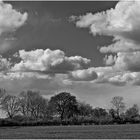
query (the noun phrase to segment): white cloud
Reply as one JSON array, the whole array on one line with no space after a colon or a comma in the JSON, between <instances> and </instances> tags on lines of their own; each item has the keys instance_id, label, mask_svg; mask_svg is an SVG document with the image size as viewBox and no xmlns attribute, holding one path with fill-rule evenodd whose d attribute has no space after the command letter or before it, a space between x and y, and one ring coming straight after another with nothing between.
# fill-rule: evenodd
<instances>
[{"instance_id":1,"label":"white cloud","mask_svg":"<svg viewBox=\"0 0 140 140\"><path fill-rule=\"evenodd\" d=\"M122 86L129 82L133 82L132 81L135 77L135 73L131 73L127 72L129 73L118 73L118 76L117 73L114 77L110 77L108 80L108 82L115 85Z\"/></svg>"},{"instance_id":2,"label":"white cloud","mask_svg":"<svg viewBox=\"0 0 140 140\"><path fill-rule=\"evenodd\" d=\"M91 13L87 13L86 15L80 16L73 16L72 15L71 20L76 22L76 26L82 28L90 28L90 32L94 35L98 34L101 35L113 36L116 43L112 44L108 46L104 46L100 48L100 51L104 53L112 52L129 51L136 50L140 50L140 42L139 38L140 34L140 19L137 17L140 17L140 1L134 0L130 1L119 1L116 5L114 9L112 8L108 10L101 12L93 14Z\"/></svg>"},{"instance_id":3,"label":"white cloud","mask_svg":"<svg viewBox=\"0 0 140 140\"><path fill-rule=\"evenodd\" d=\"M20 27L26 22L28 15L26 12L22 13L21 13L18 11L14 9L13 8L11 4L6 3L2 1L0 1L0 35L1 37L2 35L2 33L9 32L13 32ZM10 48L11 48L13 44L12 43L14 42L13 37L9 38L11 39L9 40L8 41L6 37L2 38L2 36L0 39L0 52L4 52L8 50Z\"/></svg>"},{"instance_id":4,"label":"white cloud","mask_svg":"<svg viewBox=\"0 0 140 140\"><path fill-rule=\"evenodd\" d=\"M46 79L51 80L52 76L40 73L34 72L12 72L2 73L1 71L0 75L0 79L2 80L6 79L4 80L11 80L18 79L19 80L29 78L42 79Z\"/></svg>"},{"instance_id":5,"label":"white cloud","mask_svg":"<svg viewBox=\"0 0 140 140\"><path fill-rule=\"evenodd\" d=\"M115 7L105 11L93 14L92 13L88 13L82 16L72 16L71 15L70 20L75 22L76 26L82 28L89 28L91 33L94 35L103 35L115 37L113 39L113 43L107 46L104 46L100 47L100 52L103 53L110 53L106 55L105 55L104 59L103 59L106 65L111 65L108 67L97 67L93 70L97 73L98 77L98 78L94 80L94 82L101 83L110 83L115 85L119 85L119 86L127 84L127 83L136 84L140 83L139 77L140 67L140 38L139 40L140 32L140 1L134 0L130 1L119 1L116 5Z\"/></svg>"},{"instance_id":6,"label":"white cloud","mask_svg":"<svg viewBox=\"0 0 140 140\"><path fill-rule=\"evenodd\" d=\"M22 14L22 13L19 12L14 9L13 8L11 4L8 4L1 1L0 4L0 34L4 32L5 32L13 31L23 25L27 19L28 14L26 12Z\"/></svg>"},{"instance_id":7,"label":"white cloud","mask_svg":"<svg viewBox=\"0 0 140 140\"><path fill-rule=\"evenodd\" d=\"M130 41L126 40L128 41L122 40L120 41L118 41L113 44L112 44L108 46L103 46L100 48L100 52L103 53L111 53L126 52L131 52L140 51L140 44L135 44L134 42Z\"/></svg>"},{"instance_id":8,"label":"white cloud","mask_svg":"<svg viewBox=\"0 0 140 140\"><path fill-rule=\"evenodd\" d=\"M140 63L140 43L139 39L140 31L140 20L136 17L140 17L140 2L136 1L126 2L119 1L115 8L95 14L89 13L83 16L76 17L72 15L71 20L76 22L77 27L85 28L88 27L90 28L90 32L94 35L98 34L103 35L113 36L115 42L108 46L104 46L100 48L100 53L116 53L115 55L113 54L105 55L104 60L105 64L110 66L100 67L90 67L90 60L86 58L79 56L66 56L64 52L60 50L55 50L45 49L47 50L39 49L30 51L20 50L16 57L21 59L21 61L17 63L9 70L10 62L3 58L1 65L1 70L3 71L7 68L8 72L5 74L1 73L0 77L7 79L23 79L27 78L48 79L53 77L58 83L61 81L61 85L72 85L72 82L76 81L78 82L85 81L96 83L108 83L121 86L130 83L138 83L139 79ZM2 30L2 31L12 31L17 28L23 25L27 18L27 13L22 14L13 9L11 5L7 4L6 5L7 12L8 11L12 10L12 15L16 14L10 19L12 22L13 18L15 22L9 24L8 28ZM12 24L11 28L9 26ZM58 74L62 74L61 76ZM1 25L0 30L1 31Z\"/></svg>"},{"instance_id":9,"label":"white cloud","mask_svg":"<svg viewBox=\"0 0 140 140\"><path fill-rule=\"evenodd\" d=\"M88 13L86 15L77 17L76 16L72 16L72 20L76 20L76 25L79 27L90 27L91 32L95 35L98 34L109 35L117 37L118 36L122 36L127 38L131 38L132 34L132 33L136 33L139 29L140 32L140 24L139 26L140 19L138 18L140 15L140 2L138 1L132 0L134 1L127 1L123 2L123 1L118 2L114 10L112 7L112 9L97 13L96 14ZM133 37L132 38L133 40Z\"/></svg>"},{"instance_id":10,"label":"white cloud","mask_svg":"<svg viewBox=\"0 0 140 140\"><path fill-rule=\"evenodd\" d=\"M121 53L121 52L117 54L117 58L115 62L114 68L118 70L137 72L139 72L140 70L140 60L139 62L140 58L140 53L138 50L137 52L133 52Z\"/></svg>"},{"instance_id":11,"label":"white cloud","mask_svg":"<svg viewBox=\"0 0 140 140\"><path fill-rule=\"evenodd\" d=\"M107 67L95 67L93 68L96 73L97 73L98 77L99 78L103 76L109 74L107 73L111 74L115 72L116 72L114 68L110 66L105 66Z\"/></svg>"},{"instance_id":12,"label":"white cloud","mask_svg":"<svg viewBox=\"0 0 140 140\"><path fill-rule=\"evenodd\" d=\"M6 60L8 59L2 57L1 55L0 58L0 71L4 71L2 72L8 71L11 65L12 64L8 61L10 60Z\"/></svg>"},{"instance_id":13,"label":"white cloud","mask_svg":"<svg viewBox=\"0 0 140 140\"><path fill-rule=\"evenodd\" d=\"M135 81L136 81L140 80L140 75L138 78L138 76L140 73L138 72L132 72L126 71L128 72L124 71L126 72L118 72L112 73L108 73L104 75L103 75L96 80L95 82L98 83L108 83L113 85L122 86L126 85L127 84L131 84L131 85L135 83Z\"/></svg>"},{"instance_id":14,"label":"white cloud","mask_svg":"<svg viewBox=\"0 0 140 140\"><path fill-rule=\"evenodd\" d=\"M84 58L80 56L75 56L67 57L63 51L59 50L53 50L47 49L45 50L39 49L30 51L20 50L19 52L19 56L21 59L21 61L13 66L12 71L38 71L48 73L67 73L67 72L79 69L83 69L88 67L90 63L90 60L86 58Z\"/></svg>"},{"instance_id":15,"label":"white cloud","mask_svg":"<svg viewBox=\"0 0 140 140\"><path fill-rule=\"evenodd\" d=\"M104 57L104 61L106 65L113 65L115 62L117 58L116 59L116 54L115 56L111 55L107 55Z\"/></svg>"},{"instance_id":16,"label":"white cloud","mask_svg":"<svg viewBox=\"0 0 140 140\"><path fill-rule=\"evenodd\" d=\"M73 71L69 74L69 78L73 80L74 81L91 81L97 78L97 75L95 71L93 70L95 69L90 68L89 69L79 70Z\"/></svg>"}]
</instances>

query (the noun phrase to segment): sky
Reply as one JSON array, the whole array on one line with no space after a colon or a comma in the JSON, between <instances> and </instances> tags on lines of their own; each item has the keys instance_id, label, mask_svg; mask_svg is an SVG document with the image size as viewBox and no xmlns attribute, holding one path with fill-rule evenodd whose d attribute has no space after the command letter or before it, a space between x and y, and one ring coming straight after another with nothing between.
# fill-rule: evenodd
<instances>
[{"instance_id":1,"label":"sky","mask_svg":"<svg viewBox=\"0 0 140 140\"><path fill-rule=\"evenodd\" d=\"M140 2L135 0L129 1L121 1L76 1L78 2L70 1L54 1L50 2L44 1L1 1L0 4L0 88L6 89L7 93L13 95L18 95L21 91L30 90L38 90L44 97L49 98L53 95L62 91L69 92L77 97L78 100L83 101L90 104L94 107L100 107L109 108L112 97L116 96L120 96L124 97L124 102L129 106L136 104L140 105L140 36Z\"/></svg>"}]
</instances>

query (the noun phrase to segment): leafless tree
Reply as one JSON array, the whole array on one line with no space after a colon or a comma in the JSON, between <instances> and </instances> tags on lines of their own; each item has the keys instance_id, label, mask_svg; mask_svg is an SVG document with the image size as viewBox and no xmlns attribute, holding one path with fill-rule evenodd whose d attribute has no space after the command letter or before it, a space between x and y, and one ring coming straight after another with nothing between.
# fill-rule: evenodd
<instances>
[{"instance_id":1,"label":"leafless tree","mask_svg":"<svg viewBox=\"0 0 140 140\"><path fill-rule=\"evenodd\" d=\"M0 106L2 101L2 100L4 97L5 94L6 96L6 90L2 88L0 90Z\"/></svg>"},{"instance_id":2,"label":"leafless tree","mask_svg":"<svg viewBox=\"0 0 140 140\"><path fill-rule=\"evenodd\" d=\"M123 97L119 96L116 96L112 98L111 103L113 107L113 108L115 111L118 118L120 118L120 114L124 111L125 107L125 103L123 101Z\"/></svg>"},{"instance_id":3,"label":"leafless tree","mask_svg":"<svg viewBox=\"0 0 140 140\"><path fill-rule=\"evenodd\" d=\"M19 101L17 97L15 96L10 95L6 95L3 100L2 99L1 106L2 110L4 110L9 118L13 118L19 111Z\"/></svg>"},{"instance_id":4,"label":"leafless tree","mask_svg":"<svg viewBox=\"0 0 140 140\"><path fill-rule=\"evenodd\" d=\"M27 117L37 118L46 116L45 112L46 114L46 111L48 102L46 98L45 100L39 93L39 92L28 90L30 91L23 92L19 95L20 103L20 110L23 115Z\"/></svg>"}]
</instances>

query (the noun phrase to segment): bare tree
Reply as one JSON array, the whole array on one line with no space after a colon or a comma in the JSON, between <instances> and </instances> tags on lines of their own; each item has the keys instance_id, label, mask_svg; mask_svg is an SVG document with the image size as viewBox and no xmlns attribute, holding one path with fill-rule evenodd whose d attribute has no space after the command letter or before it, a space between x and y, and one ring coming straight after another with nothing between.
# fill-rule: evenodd
<instances>
[{"instance_id":1,"label":"bare tree","mask_svg":"<svg viewBox=\"0 0 140 140\"><path fill-rule=\"evenodd\" d=\"M9 118L13 118L19 111L19 101L17 97L16 96L6 95L3 100L2 99L1 106L2 110L4 110Z\"/></svg>"},{"instance_id":2,"label":"bare tree","mask_svg":"<svg viewBox=\"0 0 140 140\"><path fill-rule=\"evenodd\" d=\"M36 119L40 117L43 117L47 115L45 114L46 112L48 101L49 100L44 99L39 93L39 92L28 90L30 91L24 92L23 92L19 95L20 101L20 110L23 115L27 117L32 117Z\"/></svg>"},{"instance_id":3,"label":"bare tree","mask_svg":"<svg viewBox=\"0 0 140 140\"><path fill-rule=\"evenodd\" d=\"M0 90L0 104L1 106L2 98L3 100L5 93L6 95L6 90L2 88Z\"/></svg>"},{"instance_id":4,"label":"bare tree","mask_svg":"<svg viewBox=\"0 0 140 140\"><path fill-rule=\"evenodd\" d=\"M29 102L28 104L29 100L28 102L28 97L26 92L21 92L19 95L19 101L20 111L24 116L28 117L29 115Z\"/></svg>"},{"instance_id":5,"label":"bare tree","mask_svg":"<svg viewBox=\"0 0 140 140\"><path fill-rule=\"evenodd\" d=\"M116 96L112 98L111 103L115 112L116 112L116 116L119 118L120 118L120 114L124 111L125 107L125 103L123 101L123 97L119 96Z\"/></svg>"}]
</instances>

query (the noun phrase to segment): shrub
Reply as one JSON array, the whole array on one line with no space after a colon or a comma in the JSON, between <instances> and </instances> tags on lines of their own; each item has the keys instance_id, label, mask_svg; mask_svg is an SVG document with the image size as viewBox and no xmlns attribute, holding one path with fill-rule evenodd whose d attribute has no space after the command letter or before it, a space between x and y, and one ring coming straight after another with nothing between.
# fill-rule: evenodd
<instances>
[{"instance_id":1,"label":"shrub","mask_svg":"<svg viewBox=\"0 0 140 140\"><path fill-rule=\"evenodd\" d=\"M17 121L9 119L1 119L0 122L0 126L20 126L20 123Z\"/></svg>"}]
</instances>

